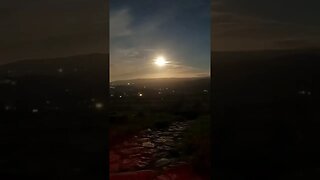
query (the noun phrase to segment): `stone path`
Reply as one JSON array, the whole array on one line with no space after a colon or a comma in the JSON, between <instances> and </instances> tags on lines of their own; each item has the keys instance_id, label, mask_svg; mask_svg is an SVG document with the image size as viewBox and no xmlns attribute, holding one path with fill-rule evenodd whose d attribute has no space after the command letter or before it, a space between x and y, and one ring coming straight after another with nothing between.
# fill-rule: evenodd
<instances>
[{"instance_id":1,"label":"stone path","mask_svg":"<svg viewBox=\"0 0 320 180\"><path fill-rule=\"evenodd\" d=\"M178 121L171 124L168 128L160 130L152 129L147 129L139 133L135 136L128 140L110 149L109 160L110 160L109 165L110 169L109 170L111 174L121 173L126 172L137 172L143 170L161 171L162 170L171 168L176 166L180 164L185 164L183 160L179 158L179 154L178 147L181 142L183 137L183 133L190 125L191 121L186 121L182 122Z\"/></svg>"}]
</instances>

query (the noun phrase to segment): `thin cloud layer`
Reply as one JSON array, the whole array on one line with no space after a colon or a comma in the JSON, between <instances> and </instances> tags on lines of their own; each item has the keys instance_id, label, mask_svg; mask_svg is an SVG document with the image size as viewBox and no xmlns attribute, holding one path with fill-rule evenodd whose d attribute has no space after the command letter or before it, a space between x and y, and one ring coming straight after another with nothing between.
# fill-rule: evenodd
<instances>
[{"instance_id":1,"label":"thin cloud layer","mask_svg":"<svg viewBox=\"0 0 320 180\"><path fill-rule=\"evenodd\" d=\"M41 1L3 0L1 3L1 10L0 15L1 25L0 32L1 36L0 47L0 64L11 62L16 60L34 58L46 58L89 53L106 53L108 41L107 36L107 26L108 20L107 11L108 7L106 1L96 0L51 0Z\"/></svg>"},{"instance_id":2,"label":"thin cloud layer","mask_svg":"<svg viewBox=\"0 0 320 180\"><path fill-rule=\"evenodd\" d=\"M284 18L280 15L275 17L271 12L265 10L265 13L257 12L262 9L263 11L263 7L255 2L248 0L244 0L242 6L236 7L235 4L240 3L230 0L220 0L212 4L212 22L213 26L212 37L212 51L229 51L248 50L271 49L305 48L313 46L319 46L319 35L318 31L320 28L314 24L302 24L297 20L292 20ZM249 8L254 4L256 4L256 12L253 8ZM266 2L261 3L266 5ZM276 9L277 4L274 4Z\"/></svg>"},{"instance_id":3,"label":"thin cloud layer","mask_svg":"<svg viewBox=\"0 0 320 180\"><path fill-rule=\"evenodd\" d=\"M132 20L130 15L129 14L128 9L124 9L114 12L112 12L110 16L110 24L111 24L110 28L110 32L111 38L123 37L132 34L132 30L130 28L130 24Z\"/></svg>"},{"instance_id":4,"label":"thin cloud layer","mask_svg":"<svg viewBox=\"0 0 320 180\"><path fill-rule=\"evenodd\" d=\"M146 15L147 17L142 17L135 14L132 9L126 7L115 9L111 7L110 20L110 67L111 81L124 79L147 78L174 77L185 77L208 76L210 67L210 37L209 39L210 20L208 16L208 25L204 28L208 29L207 42L204 43L202 39L194 39L191 34L188 34L185 26L190 24L179 23L176 18L180 12L173 8L161 9L160 12ZM153 62L154 58L161 55L164 56L171 62L162 68L155 66ZM199 54L199 48L193 46L197 45L201 46L205 45L208 50L207 52ZM200 61L198 66L193 66L196 60ZM195 31L198 29L192 27ZM190 55L192 52L194 55Z\"/></svg>"}]
</instances>

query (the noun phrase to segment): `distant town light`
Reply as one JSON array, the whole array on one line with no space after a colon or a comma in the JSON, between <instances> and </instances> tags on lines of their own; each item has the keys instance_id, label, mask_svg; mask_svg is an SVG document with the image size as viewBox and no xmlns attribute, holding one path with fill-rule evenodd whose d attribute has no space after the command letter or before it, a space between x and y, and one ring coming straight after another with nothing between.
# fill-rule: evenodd
<instances>
[{"instance_id":1,"label":"distant town light","mask_svg":"<svg viewBox=\"0 0 320 180\"><path fill-rule=\"evenodd\" d=\"M95 106L98 110L99 109L103 108L103 103L96 103Z\"/></svg>"},{"instance_id":2,"label":"distant town light","mask_svg":"<svg viewBox=\"0 0 320 180\"><path fill-rule=\"evenodd\" d=\"M300 91L299 90L298 94L305 95L311 95L312 94L311 91L307 91L304 90Z\"/></svg>"},{"instance_id":3,"label":"distant town light","mask_svg":"<svg viewBox=\"0 0 320 180\"><path fill-rule=\"evenodd\" d=\"M141 97L144 95L141 93L138 94L140 98Z\"/></svg>"},{"instance_id":4,"label":"distant town light","mask_svg":"<svg viewBox=\"0 0 320 180\"><path fill-rule=\"evenodd\" d=\"M64 72L63 71L62 67L61 69L60 67L57 71L60 73Z\"/></svg>"},{"instance_id":5,"label":"distant town light","mask_svg":"<svg viewBox=\"0 0 320 180\"><path fill-rule=\"evenodd\" d=\"M5 108L6 111L8 111L12 108L8 105L6 105Z\"/></svg>"},{"instance_id":6,"label":"distant town light","mask_svg":"<svg viewBox=\"0 0 320 180\"><path fill-rule=\"evenodd\" d=\"M32 113L38 113L40 111L37 109L32 109Z\"/></svg>"},{"instance_id":7,"label":"distant town light","mask_svg":"<svg viewBox=\"0 0 320 180\"><path fill-rule=\"evenodd\" d=\"M119 97L120 98L122 98L121 94Z\"/></svg>"}]
</instances>

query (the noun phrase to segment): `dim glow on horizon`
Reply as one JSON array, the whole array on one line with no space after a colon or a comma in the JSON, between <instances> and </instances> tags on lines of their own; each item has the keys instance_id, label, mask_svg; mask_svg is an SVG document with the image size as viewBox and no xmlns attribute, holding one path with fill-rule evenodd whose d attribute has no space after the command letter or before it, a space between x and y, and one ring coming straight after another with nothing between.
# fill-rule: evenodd
<instances>
[{"instance_id":1,"label":"dim glow on horizon","mask_svg":"<svg viewBox=\"0 0 320 180\"><path fill-rule=\"evenodd\" d=\"M154 64L160 67L162 67L166 65L167 63L168 65L168 61L162 56L158 56L154 61Z\"/></svg>"}]
</instances>

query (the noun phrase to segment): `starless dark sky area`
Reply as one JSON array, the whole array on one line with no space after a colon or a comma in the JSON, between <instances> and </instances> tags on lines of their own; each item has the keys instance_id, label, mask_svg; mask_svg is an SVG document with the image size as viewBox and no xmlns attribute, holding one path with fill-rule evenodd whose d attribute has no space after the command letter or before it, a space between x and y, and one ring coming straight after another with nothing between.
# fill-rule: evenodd
<instances>
[{"instance_id":1,"label":"starless dark sky area","mask_svg":"<svg viewBox=\"0 0 320 180\"><path fill-rule=\"evenodd\" d=\"M228 51L251 50L282 49L318 48L320 43L320 13L319 9L320 5L320 1L314 0L307 0L303 1L299 0L280 0L276 1L262 0L213 0L212 7L212 23L213 27L212 38L212 51Z\"/></svg>"},{"instance_id":2,"label":"starless dark sky area","mask_svg":"<svg viewBox=\"0 0 320 180\"><path fill-rule=\"evenodd\" d=\"M2 0L0 8L0 20L1 24L0 33L0 64L11 62L17 60L33 58L44 58L66 56L78 54L95 53L106 53L108 43L107 36L108 9L106 0L18 0Z\"/></svg>"},{"instance_id":3,"label":"starless dark sky area","mask_svg":"<svg viewBox=\"0 0 320 180\"><path fill-rule=\"evenodd\" d=\"M134 0L110 0L110 61L111 81L123 79L146 78L175 77L185 77L208 76L210 71L210 54L211 4L210 0ZM152 62L154 58L161 55L168 59L172 63L165 67L161 68L155 66Z\"/></svg>"}]
</instances>

